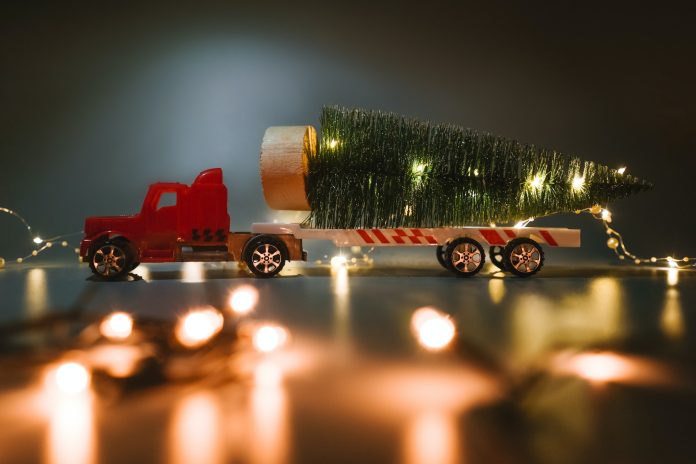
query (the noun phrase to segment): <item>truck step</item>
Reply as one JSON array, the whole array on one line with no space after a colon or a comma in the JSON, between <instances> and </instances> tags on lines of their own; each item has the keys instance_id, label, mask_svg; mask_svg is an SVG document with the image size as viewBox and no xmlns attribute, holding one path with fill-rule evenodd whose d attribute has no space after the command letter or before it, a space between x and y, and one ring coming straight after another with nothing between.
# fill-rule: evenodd
<instances>
[{"instance_id":1,"label":"truck step","mask_svg":"<svg viewBox=\"0 0 696 464\"><path fill-rule=\"evenodd\" d=\"M200 262L207 261L228 261L233 258L225 246L214 246L210 247L200 246L183 246L181 249L181 261L188 261Z\"/></svg>"}]
</instances>

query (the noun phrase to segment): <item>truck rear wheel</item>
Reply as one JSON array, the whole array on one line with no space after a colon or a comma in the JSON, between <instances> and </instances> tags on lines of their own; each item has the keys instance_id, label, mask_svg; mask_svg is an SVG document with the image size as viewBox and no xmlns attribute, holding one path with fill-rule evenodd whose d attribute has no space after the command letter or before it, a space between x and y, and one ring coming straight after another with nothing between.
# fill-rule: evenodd
<instances>
[{"instance_id":1,"label":"truck rear wheel","mask_svg":"<svg viewBox=\"0 0 696 464\"><path fill-rule=\"evenodd\" d=\"M458 238L450 243L447 247L445 253L445 257L449 270L459 277L469 277L474 275L482 269L485 262L485 255L482 246L476 241L470 238Z\"/></svg>"},{"instance_id":2,"label":"truck rear wheel","mask_svg":"<svg viewBox=\"0 0 696 464\"><path fill-rule=\"evenodd\" d=\"M116 238L116 239L104 241L95 245L89 255L89 265L93 273L100 278L107 280L115 280L121 278L129 272L133 263L133 256L129 244L126 240Z\"/></svg>"},{"instance_id":3,"label":"truck rear wheel","mask_svg":"<svg viewBox=\"0 0 696 464\"><path fill-rule=\"evenodd\" d=\"M542 268L544 261L544 254L540 245L535 241L526 237L522 237L511 240L505 247L504 252L503 261L507 270L520 277L528 277L537 273Z\"/></svg>"},{"instance_id":4,"label":"truck rear wheel","mask_svg":"<svg viewBox=\"0 0 696 464\"><path fill-rule=\"evenodd\" d=\"M270 235L261 235L251 239L245 247L244 254L244 260L250 271L258 277L271 277L279 273L285 265L287 254L286 248L282 241Z\"/></svg>"}]
</instances>

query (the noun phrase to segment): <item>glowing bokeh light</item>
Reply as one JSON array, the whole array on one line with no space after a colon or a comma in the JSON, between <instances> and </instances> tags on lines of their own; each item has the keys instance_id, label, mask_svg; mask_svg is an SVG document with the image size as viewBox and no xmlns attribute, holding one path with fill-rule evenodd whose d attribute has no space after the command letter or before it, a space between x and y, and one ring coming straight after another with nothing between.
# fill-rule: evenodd
<instances>
[{"instance_id":1,"label":"glowing bokeh light","mask_svg":"<svg viewBox=\"0 0 696 464\"><path fill-rule=\"evenodd\" d=\"M621 380L629 376L630 366L620 355L613 353L585 353L575 356L572 360L572 369L576 374L585 379L594 382L607 382Z\"/></svg>"},{"instance_id":2,"label":"glowing bokeh light","mask_svg":"<svg viewBox=\"0 0 696 464\"><path fill-rule=\"evenodd\" d=\"M241 286L233 290L230 294L229 301L229 305L233 312L240 315L247 314L253 311L258 301L258 291L255 287L248 285Z\"/></svg>"},{"instance_id":3,"label":"glowing bokeh light","mask_svg":"<svg viewBox=\"0 0 696 464\"><path fill-rule=\"evenodd\" d=\"M253 335L253 344L256 349L261 352L272 352L282 347L286 343L288 336L286 329L276 325L265 324L257 328Z\"/></svg>"},{"instance_id":4,"label":"glowing bokeh light","mask_svg":"<svg viewBox=\"0 0 696 464\"><path fill-rule=\"evenodd\" d=\"M114 312L103 319L99 327L101 335L111 340L124 340L131 335L133 328L133 318L128 314L124 312Z\"/></svg>"},{"instance_id":5,"label":"glowing bokeh light","mask_svg":"<svg viewBox=\"0 0 696 464\"><path fill-rule=\"evenodd\" d=\"M411 327L420 345L424 348L430 351L438 351L444 349L452 342L456 332L454 324L449 316L433 308L425 307L416 310L412 316L411 321Z\"/></svg>"},{"instance_id":6,"label":"glowing bokeh light","mask_svg":"<svg viewBox=\"0 0 696 464\"><path fill-rule=\"evenodd\" d=\"M199 283L204 281L204 271L203 264L199 262L186 262L183 264L182 275L182 281L188 283Z\"/></svg>"},{"instance_id":7,"label":"glowing bokeh light","mask_svg":"<svg viewBox=\"0 0 696 464\"><path fill-rule=\"evenodd\" d=\"M89 372L85 366L77 362L70 361L60 364L54 371L52 376L58 391L68 394L75 394L83 392L89 387L91 376Z\"/></svg>"},{"instance_id":8,"label":"glowing bokeh light","mask_svg":"<svg viewBox=\"0 0 696 464\"><path fill-rule=\"evenodd\" d=\"M585 178L580 176L575 176L572 182L572 190L575 192L581 192L584 190Z\"/></svg>"},{"instance_id":9,"label":"glowing bokeh light","mask_svg":"<svg viewBox=\"0 0 696 464\"><path fill-rule=\"evenodd\" d=\"M37 236L33 239L33 242L38 245L43 243L43 239L41 237Z\"/></svg>"},{"instance_id":10,"label":"glowing bokeh light","mask_svg":"<svg viewBox=\"0 0 696 464\"><path fill-rule=\"evenodd\" d=\"M208 464L227 462L223 455L223 424L220 401L214 394L205 390L192 392L186 395L176 404L169 426L168 435L168 455L166 461L175 464L187 464L191 463Z\"/></svg>"},{"instance_id":11,"label":"glowing bokeh light","mask_svg":"<svg viewBox=\"0 0 696 464\"><path fill-rule=\"evenodd\" d=\"M456 419L444 411L433 410L433 411L426 410L418 414L408 422L405 435L403 462L407 464L448 463L460 462L457 448L458 440Z\"/></svg>"},{"instance_id":12,"label":"glowing bokeh light","mask_svg":"<svg viewBox=\"0 0 696 464\"><path fill-rule=\"evenodd\" d=\"M189 348L193 348L201 346L206 343L218 333L222 329L224 321L222 314L214 308L210 307L201 309L193 310L181 318L177 326L176 333L177 340L184 346Z\"/></svg>"},{"instance_id":13,"label":"glowing bokeh light","mask_svg":"<svg viewBox=\"0 0 696 464\"><path fill-rule=\"evenodd\" d=\"M540 175L535 175L529 182L528 184L530 189L535 190L539 190L543 186L544 178Z\"/></svg>"},{"instance_id":14,"label":"glowing bokeh light","mask_svg":"<svg viewBox=\"0 0 696 464\"><path fill-rule=\"evenodd\" d=\"M337 256L332 257L330 261L330 264L332 268L338 268L346 266L347 262L347 260L345 256L341 255L337 255Z\"/></svg>"}]
</instances>

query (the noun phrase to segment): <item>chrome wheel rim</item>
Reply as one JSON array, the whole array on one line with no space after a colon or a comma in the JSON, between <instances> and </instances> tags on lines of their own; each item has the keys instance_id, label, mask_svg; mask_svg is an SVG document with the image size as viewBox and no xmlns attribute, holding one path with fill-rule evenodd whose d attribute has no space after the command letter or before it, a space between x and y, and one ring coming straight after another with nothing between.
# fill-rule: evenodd
<instances>
[{"instance_id":1,"label":"chrome wheel rim","mask_svg":"<svg viewBox=\"0 0 696 464\"><path fill-rule=\"evenodd\" d=\"M531 273L537 270L541 262L541 252L537 247L531 244L524 243L516 246L513 249L510 256L510 260L513 267L518 271L522 273Z\"/></svg>"},{"instance_id":2,"label":"chrome wheel rim","mask_svg":"<svg viewBox=\"0 0 696 464\"><path fill-rule=\"evenodd\" d=\"M471 243L465 242L456 246L452 252L451 259L452 264L457 271L462 272L474 272L481 266L482 260L482 254L478 247Z\"/></svg>"},{"instance_id":3,"label":"chrome wheel rim","mask_svg":"<svg viewBox=\"0 0 696 464\"><path fill-rule=\"evenodd\" d=\"M122 272L124 268L126 260L125 252L120 247L109 244L101 247L96 251L92 259L92 262L95 270L101 275L107 277L116 275Z\"/></svg>"},{"instance_id":4,"label":"chrome wheel rim","mask_svg":"<svg viewBox=\"0 0 696 464\"><path fill-rule=\"evenodd\" d=\"M252 254L252 263L255 269L265 274L271 273L279 267L282 260L282 257L279 249L274 244L261 244L255 248Z\"/></svg>"}]
</instances>

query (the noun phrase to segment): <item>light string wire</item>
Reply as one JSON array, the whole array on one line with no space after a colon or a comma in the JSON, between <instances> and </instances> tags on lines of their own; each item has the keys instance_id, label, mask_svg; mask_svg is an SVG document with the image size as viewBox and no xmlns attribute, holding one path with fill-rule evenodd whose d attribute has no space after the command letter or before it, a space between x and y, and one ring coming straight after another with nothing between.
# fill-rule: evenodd
<instances>
[{"instance_id":1,"label":"light string wire","mask_svg":"<svg viewBox=\"0 0 696 464\"><path fill-rule=\"evenodd\" d=\"M4 207L0 207L0 213L4 213L14 217L22 223L26 230L31 240L34 245L34 249L27 255L16 258L16 263L21 263L30 258L35 257L46 250L51 248L60 240L60 246L66 248L70 246L70 242L63 239L82 234L82 231L58 235L45 239L38 236L34 236L32 230L31 226L22 215L11 209ZM4 263L4 259L0 256L0 268ZM79 254L79 248L74 248L74 253Z\"/></svg>"},{"instance_id":2,"label":"light string wire","mask_svg":"<svg viewBox=\"0 0 696 464\"><path fill-rule=\"evenodd\" d=\"M609 225L612 221L612 213L606 208L596 205L590 208L587 208L576 211L577 214L587 213L597 220L601 220L606 233L609 237L606 243L608 248L613 250L620 260L630 259L637 265L648 264L666 263L668 267L681 269L686 268L692 268L696 267L696 259L685 256L680 258L676 258L672 256L643 258L636 255L631 252L626 245L622 235L615 229Z\"/></svg>"}]
</instances>

